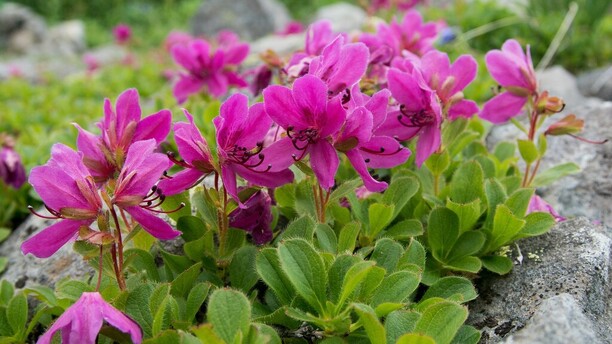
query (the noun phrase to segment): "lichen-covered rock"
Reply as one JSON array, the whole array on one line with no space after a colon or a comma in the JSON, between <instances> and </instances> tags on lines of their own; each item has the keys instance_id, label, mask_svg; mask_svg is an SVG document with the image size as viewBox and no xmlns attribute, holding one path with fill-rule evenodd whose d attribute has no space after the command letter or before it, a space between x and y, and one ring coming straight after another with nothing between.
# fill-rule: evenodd
<instances>
[{"instance_id":1,"label":"lichen-covered rock","mask_svg":"<svg viewBox=\"0 0 612 344\"><path fill-rule=\"evenodd\" d=\"M584 313L591 321L599 339L604 342L612 342L612 333L609 326L612 322L611 301L610 264L612 240L605 234L603 226L595 225L587 218L578 218L557 224L550 232L542 236L526 239L518 243L523 256L522 265L516 265L510 274L503 276L484 274L476 283L480 297L470 304L470 316L468 322L483 331L483 342L494 343L524 327L545 300L564 293L571 295L576 301ZM514 255L517 256L518 250L514 248Z\"/></svg>"},{"instance_id":2,"label":"lichen-covered rock","mask_svg":"<svg viewBox=\"0 0 612 344\"><path fill-rule=\"evenodd\" d=\"M596 344L603 342L597 338L591 322L583 313L580 306L570 294L563 293L556 296L554 296L543 301L539 308L525 327L505 340L503 344Z\"/></svg>"},{"instance_id":3,"label":"lichen-covered rock","mask_svg":"<svg viewBox=\"0 0 612 344\"><path fill-rule=\"evenodd\" d=\"M45 259L37 258L30 254L24 257L20 249L21 243L35 233L51 225L56 220L46 220L32 215L15 230L7 240L0 245L0 256L8 257L8 266L4 273L0 275L0 279L5 279L13 284L18 288L22 288L37 285L43 285L52 287L58 282L65 278L70 278L83 279L95 276L95 271L82 257L74 252L71 244L65 245L52 256Z\"/></svg>"}]
</instances>

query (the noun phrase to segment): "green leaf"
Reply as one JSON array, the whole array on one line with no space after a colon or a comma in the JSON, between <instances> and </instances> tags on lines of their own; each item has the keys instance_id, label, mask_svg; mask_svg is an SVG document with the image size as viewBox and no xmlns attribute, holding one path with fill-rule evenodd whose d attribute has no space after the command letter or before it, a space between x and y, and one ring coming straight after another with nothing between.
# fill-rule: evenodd
<instances>
[{"instance_id":1,"label":"green leaf","mask_svg":"<svg viewBox=\"0 0 612 344\"><path fill-rule=\"evenodd\" d=\"M513 143L509 142L501 142L496 145L494 149L494 153L493 153L497 159L501 162L514 158L516 147Z\"/></svg>"},{"instance_id":2,"label":"green leaf","mask_svg":"<svg viewBox=\"0 0 612 344\"><path fill-rule=\"evenodd\" d=\"M267 248L260 251L256 258L256 270L261 279L272 289L282 304L289 305L293 299L295 294L295 290L286 274L282 270L277 250L271 248Z\"/></svg>"},{"instance_id":3,"label":"green leaf","mask_svg":"<svg viewBox=\"0 0 612 344\"><path fill-rule=\"evenodd\" d=\"M199 262L197 263L178 275L171 283L171 292L173 296L180 297L185 297L188 293L195 283L201 271L202 264L203 263Z\"/></svg>"},{"instance_id":4,"label":"green leaf","mask_svg":"<svg viewBox=\"0 0 612 344\"><path fill-rule=\"evenodd\" d=\"M2 242L13 232L10 229L6 228L0 228L0 242Z\"/></svg>"},{"instance_id":5,"label":"green leaf","mask_svg":"<svg viewBox=\"0 0 612 344\"><path fill-rule=\"evenodd\" d=\"M485 182L485 193L487 201L487 217L485 223L485 227L489 227L492 225L497 205L503 203L507 199L506 193L502 184L496 179L487 179Z\"/></svg>"},{"instance_id":6,"label":"green leaf","mask_svg":"<svg viewBox=\"0 0 612 344\"><path fill-rule=\"evenodd\" d=\"M182 238L187 242L193 241L203 236L206 231L206 226L204 222L198 217L194 216L183 216L178 219L176 226L178 230L182 232Z\"/></svg>"},{"instance_id":7,"label":"green leaf","mask_svg":"<svg viewBox=\"0 0 612 344\"><path fill-rule=\"evenodd\" d=\"M379 287L375 291L370 304L376 306L382 303L387 302L396 303L403 302L417 288L420 282L420 276L414 272L406 271L399 271L385 277Z\"/></svg>"},{"instance_id":8,"label":"green leaf","mask_svg":"<svg viewBox=\"0 0 612 344\"><path fill-rule=\"evenodd\" d=\"M542 212L534 212L527 215L524 219L526 221L525 225L521 231L518 235L514 237L514 241L521 238L541 235L549 231L556 223L555 219L550 213Z\"/></svg>"},{"instance_id":9,"label":"green leaf","mask_svg":"<svg viewBox=\"0 0 612 344\"><path fill-rule=\"evenodd\" d=\"M435 340L431 337L426 335L414 333L409 333L402 336L397 340L396 344L437 344Z\"/></svg>"},{"instance_id":10,"label":"green leaf","mask_svg":"<svg viewBox=\"0 0 612 344\"><path fill-rule=\"evenodd\" d=\"M480 199L475 200L466 204L456 203L449 199L448 199L446 203L446 207L453 211L458 216L459 222L459 229L460 233L464 232L471 229L477 222L481 214Z\"/></svg>"},{"instance_id":11,"label":"green leaf","mask_svg":"<svg viewBox=\"0 0 612 344\"><path fill-rule=\"evenodd\" d=\"M338 300L343 287L343 284L347 273L351 267L359 262L364 262L354 255L343 254L336 257L336 258L329 268L328 273L328 278L329 284L328 288L329 300L332 302L337 303ZM370 264L373 265L374 263Z\"/></svg>"},{"instance_id":12,"label":"green leaf","mask_svg":"<svg viewBox=\"0 0 612 344\"><path fill-rule=\"evenodd\" d=\"M64 280L56 285L56 297L59 299L68 299L74 302L79 299L84 292L89 292L93 291L93 287L89 285L84 282L76 280Z\"/></svg>"},{"instance_id":13,"label":"green leaf","mask_svg":"<svg viewBox=\"0 0 612 344\"><path fill-rule=\"evenodd\" d=\"M146 271L148 278L154 281L160 281L159 273L153 257L149 252L139 249L130 249L125 251L124 255L126 258L125 266L129 266L133 268L138 271Z\"/></svg>"},{"instance_id":14,"label":"green leaf","mask_svg":"<svg viewBox=\"0 0 612 344\"><path fill-rule=\"evenodd\" d=\"M392 238L396 240L407 240L413 237L417 236L422 235L424 231L421 222L415 219L409 219L398 222L389 228L384 234L386 236Z\"/></svg>"},{"instance_id":15,"label":"green leaf","mask_svg":"<svg viewBox=\"0 0 612 344\"><path fill-rule=\"evenodd\" d=\"M490 252L494 251L510 242L521 230L527 222L515 216L506 205L500 204L497 207L493 223L493 228L490 234L489 242L485 252Z\"/></svg>"},{"instance_id":16,"label":"green leaf","mask_svg":"<svg viewBox=\"0 0 612 344\"><path fill-rule=\"evenodd\" d=\"M420 186L418 181L415 177L407 176L402 176L393 178L389 186L383 195L381 202L387 205L394 207L390 221L394 219L401 211L408 202L417 192Z\"/></svg>"},{"instance_id":17,"label":"green leaf","mask_svg":"<svg viewBox=\"0 0 612 344\"><path fill-rule=\"evenodd\" d=\"M359 295L357 299L364 302L369 301L374 293L383 281L386 272L382 267L374 266L369 272L366 277L357 290Z\"/></svg>"},{"instance_id":18,"label":"green leaf","mask_svg":"<svg viewBox=\"0 0 612 344\"><path fill-rule=\"evenodd\" d=\"M275 241L277 244L283 240L294 238L302 238L308 241L312 241L314 235L316 223L312 217L307 215L305 215L290 223L284 231L279 235Z\"/></svg>"},{"instance_id":19,"label":"green leaf","mask_svg":"<svg viewBox=\"0 0 612 344\"><path fill-rule=\"evenodd\" d=\"M388 238L384 238L377 241L373 252L369 260L375 261L377 265L385 269L389 273L394 272L400 259L404 252L404 248L398 243Z\"/></svg>"},{"instance_id":20,"label":"green leaf","mask_svg":"<svg viewBox=\"0 0 612 344\"><path fill-rule=\"evenodd\" d=\"M468 316L468 312L466 308L453 302L446 301L436 303L426 308L422 314L422 317L418 320L414 330L416 332L432 337L437 344L450 344L457 332Z\"/></svg>"},{"instance_id":21,"label":"green leaf","mask_svg":"<svg viewBox=\"0 0 612 344\"><path fill-rule=\"evenodd\" d=\"M340 294L337 304L338 306L337 311L344 303L356 289L359 284L365 279L374 266L374 262L368 261L362 261L358 263L350 267L350 268L344 276L344 277Z\"/></svg>"},{"instance_id":22,"label":"green leaf","mask_svg":"<svg viewBox=\"0 0 612 344\"><path fill-rule=\"evenodd\" d=\"M213 195L216 195L216 191L214 189L210 189L205 192L202 187L197 187L191 197L191 201L206 224L210 226L212 230L218 230L217 215L217 209L213 200L212 199Z\"/></svg>"},{"instance_id":23,"label":"green leaf","mask_svg":"<svg viewBox=\"0 0 612 344\"><path fill-rule=\"evenodd\" d=\"M331 194L328 202L336 202L350 194L355 192L355 190L363 183L361 179L357 178L352 180L347 181L339 185Z\"/></svg>"},{"instance_id":24,"label":"green leaf","mask_svg":"<svg viewBox=\"0 0 612 344\"><path fill-rule=\"evenodd\" d=\"M451 146L455 140L460 134L464 132L468 125L468 120L464 118L459 117L452 121L446 122L442 130L442 141L445 146ZM394 343L395 341L391 342Z\"/></svg>"},{"instance_id":25,"label":"green leaf","mask_svg":"<svg viewBox=\"0 0 612 344\"><path fill-rule=\"evenodd\" d=\"M576 164L572 162L568 163L564 163L553 167L538 173L534 180L531 184L533 186L546 186L551 184L565 176L573 174L580 172L580 167Z\"/></svg>"},{"instance_id":26,"label":"green leaf","mask_svg":"<svg viewBox=\"0 0 612 344\"><path fill-rule=\"evenodd\" d=\"M179 274L186 270L194 264L191 260L184 256L172 254L162 250L160 250L161 255L164 262L169 269L175 274Z\"/></svg>"},{"instance_id":27,"label":"green leaf","mask_svg":"<svg viewBox=\"0 0 612 344\"><path fill-rule=\"evenodd\" d=\"M544 156L544 155L547 149L547 139L545 134L541 134L538 138L537 146L538 150L539 157Z\"/></svg>"},{"instance_id":28,"label":"green leaf","mask_svg":"<svg viewBox=\"0 0 612 344\"><path fill-rule=\"evenodd\" d=\"M279 245L278 250L281 267L296 290L311 306L320 311L322 311L326 301L326 295L327 275L323 260L313 247L306 241L302 239L292 239L284 242Z\"/></svg>"},{"instance_id":29,"label":"green leaf","mask_svg":"<svg viewBox=\"0 0 612 344\"><path fill-rule=\"evenodd\" d=\"M497 172L497 167L494 161L489 157L485 155L478 155L473 158L473 159L480 164L481 167L483 171L485 179L486 178L492 178L496 176Z\"/></svg>"},{"instance_id":30,"label":"green leaf","mask_svg":"<svg viewBox=\"0 0 612 344\"><path fill-rule=\"evenodd\" d=\"M430 213L427 230L428 236L428 241L433 255L438 261L445 262L448 255L457 240L459 233L459 220L456 214L448 208L442 207L437 207Z\"/></svg>"},{"instance_id":31,"label":"green leaf","mask_svg":"<svg viewBox=\"0 0 612 344\"><path fill-rule=\"evenodd\" d=\"M454 157L465 149L467 145L473 142L480 136L478 133L471 131L463 131L453 142L453 144L448 146L449 151L451 156Z\"/></svg>"},{"instance_id":32,"label":"green leaf","mask_svg":"<svg viewBox=\"0 0 612 344\"><path fill-rule=\"evenodd\" d=\"M227 237L226 254L223 258L231 258L235 252L240 248L243 247L246 242L246 231L240 229L232 228L230 227L227 233Z\"/></svg>"},{"instance_id":33,"label":"green leaf","mask_svg":"<svg viewBox=\"0 0 612 344\"><path fill-rule=\"evenodd\" d=\"M126 302L126 313L138 323L142 329L146 337L152 337L152 329L153 317L149 305L149 300L154 288L152 284L143 284L139 285L129 293Z\"/></svg>"},{"instance_id":34,"label":"green leaf","mask_svg":"<svg viewBox=\"0 0 612 344\"><path fill-rule=\"evenodd\" d=\"M326 224L317 224L315 228L315 232L317 239L318 246L322 251L331 253L335 254L337 250L338 242L336 235L332 228Z\"/></svg>"},{"instance_id":35,"label":"green leaf","mask_svg":"<svg viewBox=\"0 0 612 344\"><path fill-rule=\"evenodd\" d=\"M206 282L201 282L193 286L189 292L186 302L185 309L185 316L184 320L191 322L193 321L197 313L200 309L207 297L210 289L210 283Z\"/></svg>"},{"instance_id":36,"label":"green leaf","mask_svg":"<svg viewBox=\"0 0 612 344\"><path fill-rule=\"evenodd\" d=\"M513 266L512 260L506 257L502 256L484 256L479 258L481 259L483 265L487 270L491 271L500 275L504 275L508 273L512 270Z\"/></svg>"},{"instance_id":37,"label":"green leaf","mask_svg":"<svg viewBox=\"0 0 612 344\"><path fill-rule=\"evenodd\" d=\"M480 165L474 161L469 161L462 164L454 173L450 186L450 197L452 201L465 204L473 201L482 197L484 180L483 171Z\"/></svg>"},{"instance_id":38,"label":"green leaf","mask_svg":"<svg viewBox=\"0 0 612 344\"><path fill-rule=\"evenodd\" d=\"M250 328L249 334L246 343L257 344L262 343L271 344L281 344L282 342L278 334L275 329L265 324L261 324L253 323Z\"/></svg>"},{"instance_id":39,"label":"green leaf","mask_svg":"<svg viewBox=\"0 0 612 344\"><path fill-rule=\"evenodd\" d=\"M393 213L396 206L379 203L374 203L369 206L369 228L367 232L368 236L375 237L383 229L390 223L394 216Z\"/></svg>"},{"instance_id":40,"label":"green leaf","mask_svg":"<svg viewBox=\"0 0 612 344\"><path fill-rule=\"evenodd\" d=\"M316 217L316 210L312 185L308 180L304 180L296 185L295 194L295 209L298 214L304 214ZM299 167L300 164L295 164Z\"/></svg>"},{"instance_id":41,"label":"green leaf","mask_svg":"<svg viewBox=\"0 0 612 344\"><path fill-rule=\"evenodd\" d=\"M480 342L481 337L481 333L475 328L471 326L467 325L462 325L459 329L452 342L452 344L476 344Z\"/></svg>"},{"instance_id":42,"label":"green leaf","mask_svg":"<svg viewBox=\"0 0 612 344\"><path fill-rule=\"evenodd\" d=\"M14 288L12 284L6 280L2 280L1 282L0 280L0 305L8 305L8 303L13 296L14 294Z\"/></svg>"},{"instance_id":43,"label":"green leaf","mask_svg":"<svg viewBox=\"0 0 612 344\"><path fill-rule=\"evenodd\" d=\"M58 306L57 299L54 293L53 289L45 286L39 285L41 286L35 286L29 287L24 289L24 293L27 295L33 295L39 300L52 307Z\"/></svg>"},{"instance_id":44,"label":"green leaf","mask_svg":"<svg viewBox=\"0 0 612 344\"><path fill-rule=\"evenodd\" d=\"M216 334L227 343L233 343L240 333L245 337L248 333L250 325L251 308L250 303L244 294L238 291L227 289L217 289L212 294L208 303L207 318L209 322L213 325L213 329Z\"/></svg>"},{"instance_id":45,"label":"green leaf","mask_svg":"<svg viewBox=\"0 0 612 344\"><path fill-rule=\"evenodd\" d=\"M396 343L399 337L406 333L413 331L414 327L416 326L416 322L420 319L421 315L417 312L404 310L399 310L389 313L385 320L385 328L387 335L387 343Z\"/></svg>"},{"instance_id":46,"label":"green leaf","mask_svg":"<svg viewBox=\"0 0 612 344\"><path fill-rule=\"evenodd\" d=\"M338 252L344 252L348 251L352 253L355 248L357 238L361 229L361 224L357 222L351 222L342 227L340 232L338 242Z\"/></svg>"},{"instance_id":47,"label":"green leaf","mask_svg":"<svg viewBox=\"0 0 612 344\"><path fill-rule=\"evenodd\" d=\"M386 332L384 326L380 322L377 317L374 310L369 306L364 304L353 304L353 308L355 312L358 316L360 322L363 326L369 339L373 343L386 343Z\"/></svg>"},{"instance_id":48,"label":"green leaf","mask_svg":"<svg viewBox=\"0 0 612 344\"><path fill-rule=\"evenodd\" d=\"M221 339L213 329L213 324L207 323L199 326L191 329L191 330L203 344L228 344L222 339Z\"/></svg>"},{"instance_id":49,"label":"green leaf","mask_svg":"<svg viewBox=\"0 0 612 344\"><path fill-rule=\"evenodd\" d=\"M467 256L445 263L444 267L452 270L463 271L473 273L479 272L482 266L481 262L478 257L471 256Z\"/></svg>"},{"instance_id":50,"label":"green leaf","mask_svg":"<svg viewBox=\"0 0 612 344\"><path fill-rule=\"evenodd\" d=\"M426 253L424 248L421 243L413 239L398 263L398 269L406 269L409 267L415 267L422 272L425 268L426 257Z\"/></svg>"},{"instance_id":51,"label":"green leaf","mask_svg":"<svg viewBox=\"0 0 612 344\"><path fill-rule=\"evenodd\" d=\"M450 165L450 158L448 152L446 150L441 153L432 153L429 157L425 162L426 167L431 171L434 176L438 175L438 176L442 174Z\"/></svg>"},{"instance_id":52,"label":"green leaf","mask_svg":"<svg viewBox=\"0 0 612 344\"><path fill-rule=\"evenodd\" d=\"M453 246L447 257L446 261L451 262L469 256L473 255L480 251L485 243L486 239L485 235L480 231L469 231L462 234L457 240Z\"/></svg>"},{"instance_id":53,"label":"green leaf","mask_svg":"<svg viewBox=\"0 0 612 344\"><path fill-rule=\"evenodd\" d=\"M179 221L180 217L187 216L191 216L191 206L189 198L189 192L185 192L171 196L167 196L161 206L163 210L168 212L166 215L175 221ZM181 206L182 203L185 206Z\"/></svg>"},{"instance_id":54,"label":"green leaf","mask_svg":"<svg viewBox=\"0 0 612 344\"><path fill-rule=\"evenodd\" d=\"M246 293L256 284L259 278L255 266L256 258L258 251L254 246L248 245L239 249L234 255L229 267L229 276L232 287L236 288Z\"/></svg>"},{"instance_id":55,"label":"green leaf","mask_svg":"<svg viewBox=\"0 0 612 344\"><path fill-rule=\"evenodd\" d=\"M532 163L537 160L540 156L538 152L538 149L533 141L527 140L521 140L517 140L518 144L519 151L523 160L527 163Z\"/></svg>"},{"instance_id":56,"label":"green leaf","mask_svg":"<svg viewBox=\"0 0 612 344\"><path fill-rule=\"evenodd\" d=\"M448 299L463 303L476 299L478 295L471 281L464 277L452 276L447 277L443 277L430 286L422 298L422 300L431 299L429 298L438 297Z\"/></svg>"},{"instance_id":57,"label":"green leaf","mask_svg":"<svg viewBox=\"0 0 612 344\"><path fill-rule=\"evenodd\" d=\"M9 302L6 311L7 318L9 323L13 330L13 333L21 333L24 331L28 316L28 304L26 296L22 293L17 293Z\"/></svg>"},{"instance_id":58,"label":"green leaf","mask_svg":"<svg viewBox=\"0 0 612 344\"><path fill-rule=\"evenodd\" d=\"M504 203L515 216L520 217L524 217L528 207L530 201L534 193L534 189L528 188L523 188L516 191L508 197L508 198Z\"/></svg>"}]
</instances>

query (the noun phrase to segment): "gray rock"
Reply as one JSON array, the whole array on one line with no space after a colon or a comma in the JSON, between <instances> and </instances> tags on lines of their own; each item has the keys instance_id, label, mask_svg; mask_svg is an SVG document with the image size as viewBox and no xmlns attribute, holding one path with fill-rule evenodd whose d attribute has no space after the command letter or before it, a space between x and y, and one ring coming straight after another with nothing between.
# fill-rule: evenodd
<instances>
[{"instance_id":1,"label":"gray rock","mask_svg":"<svg viewBox=\"0 0 612 344\"><path fill-rule=\"evenodd\" d=\"M252 43L250 53L258 58L258 55L270 49L282 56L287 55L304 48L305 40L305 34L302 33L283 36L272 35L263 37L257 40Z\"/></svg>"},{"instance_id":2,"label":"gray rock","mask_svg":"<svg viewBox=\"0 0 612 344\"><path fill-rule=\"evenodd\" d=\"M608 65L579 75L577 81L578 87L582 93L587 96L597 97L608 101L612 100L612 65Z\"/></svg>"},{"instance_id":3,"label":"gray rock","mask_svg":"<svg viewBox=\"0 0 612 344\"><path fill-rule=\"evenodd\" d=\"M476 283L480 297L469 304L470 312L468 323L483 330L483 343L494 343L526 326L544 300L566 293L574 298L582 311L591 322L599 340L607 343L612 342L612 332L609 327L612 322L610 272L610 264L612 240L604 234L605 229L584 218L578 218L557 224L550 232L542 236L526 239L519 242L524 259L522 265L516 265L510 274L502 276L484 274ZM557 337L555 343L562 342ZM515 247L514 254L518 252Z\"/></svg>"},{"instance_id":4,"label":"gray rock","mask_svg":"<svg viewBox=\"0 0 612 344\"><path fill-rule=\"evenodd\" d=\"M360 30L367 18L366 12L360 7L347 3L342 2L322 7L317 11L316 20L321 20L325 19L331 21L334 32L349 32L356 30Z\"/></svg>"},{"instance_id":5,"label":"gray rock","mask_svg":"<svg viewBox=\"0 0 612 344\"><path fill-rule=\"evenodd\" d=\"M544 300L525 328L519 331L505 340L504 344L596 344L601 342L597 337L593 329L592 323L583 313L580 306L570 294L564 293Z\"/></svg>"},{"instance_id":6,"label":"gray rock","mask_svg":"<svg viewBox=\"0 0 612 344\"><path fill-rule=\"evenodd\" d=\"M31 11L28 7L14 3L5 3L0 9L0 49L5 49L9 52L14 53L26 53L34 46L42 42L46 36L46 26L44 20L38 15Z\"/></svg>"},{"instance_id":7,"label":"gray rock","mask_svg":"<svg viewBox=\"0 0 612 344\"><path fill-rule=\"evenodd\" d=\"M191 32L196 35L213 36L220 31L225 29L235 31L243 40L253 40L282 29L291 20L288 11L282 4L275 0L244 0L238 1L216 0L207 0L200 7L191 21Z\"/></svg>"},{"instance_id":8,"label":"gray rock","mask_svg":"<svg viewBox=\"0 0 612 344\"><path fill-rule=\"evenodd\" d=\"M37 258L30 254L24 256L20 249L21 244L32 235L54 223L56 220L46 220L32 215L14 231L8 239L0 245L0 255L8 258L8 265L6 270L0 277L14 284L18 288L22 288L37 285L43 285L52 287L58 282L65 278L74 278L79 279L92 278L97 274L82 257L74 252L70 244L65 245L51 257L43 259Z\"/></svg>"},{"instance_id":9,"label":"gray rock","mask_svg":"<svg viewBox=\"0 0 612 344\"><path fill-rule=\"evenodd\" d=\"M46 55L58 55L65 56L76 55L84 51L86 47L85 32L85 24L80 20L69 20L71 21L66 21L50 28L48 35L41 45L40 49L40 53Z\"/></svg>"}]
</instances>

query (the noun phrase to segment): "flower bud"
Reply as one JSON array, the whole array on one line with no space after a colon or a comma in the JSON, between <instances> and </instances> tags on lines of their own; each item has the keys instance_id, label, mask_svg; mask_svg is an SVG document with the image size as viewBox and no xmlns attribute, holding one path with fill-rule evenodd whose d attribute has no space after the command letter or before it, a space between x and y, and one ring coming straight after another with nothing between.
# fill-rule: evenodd
<instances>
[{"instance_id":1,"label":"flower bud","mask_svg":"<svg viewBox=\"0 0 612 344\"><path fill-rule=\"evenodd\" d=\"M564 118L553 124L545 131L545 135L559 136L562 135L575 134L581 132L584 126L584 120L575 118L577 117L573 114L571 114L564 117Z\"/></svg>"},{"instance_id":2,"label":"flower bud","mask_svg":"<svg viewBox=\"0 0 612 344\"><path fill-rule=\"evenodd\" d=\"M560 112L564 109L565 105L564 101L561 98L553 96L549 96L547 91L544 91L538 98L536 102L536 108L539 114L543 114L547 115Z\"/></svg>"}]
</instances>

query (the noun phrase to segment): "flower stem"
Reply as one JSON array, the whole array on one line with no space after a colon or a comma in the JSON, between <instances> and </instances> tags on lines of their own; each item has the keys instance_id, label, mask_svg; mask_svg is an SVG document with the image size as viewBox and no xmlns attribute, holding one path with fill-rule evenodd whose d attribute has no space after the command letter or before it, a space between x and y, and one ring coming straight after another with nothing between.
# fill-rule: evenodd
<instances>
[{"instance_id":1,"label":"flower stem","mask_svg":"<svg viewBox=\"0 0 612 344\"><path fill-rule=\"evenodd\" d=\"M116 241L111 250L112 255L118 284L121 290L126 290L125 282L123 276L123 259L124 261L123 252L123 246L121 230L117 213L116 212L114 206L111 206L110 209L111 215L113 218L115 226L115 237Z\"/></svg>"},{"instance_id":2,"label":"flower stem","mask_svg":"<svg viewBox=\"0 0 612 344\"><path fill-rule=\"evenodd\" d=\"M95 291L99 291L99 290L101 283L103 267L103 247L104 246L100 245L99 265L98 267L99 269L98 274L98 278Z\"/></svg>"},{"instance_id":3,"label":"flower stem","mask_svg":"<svg viewBox=\"0 0 612 344\"><path fill-rule=\"evenodd\" d=\"M539 168L541 162L541 158L536 161L536 164L533 169L531 173L531 176L528 181L526 185L524 186L529 186L533 181L535 178L537 171Z\"/></svg>"}]
</instances>

